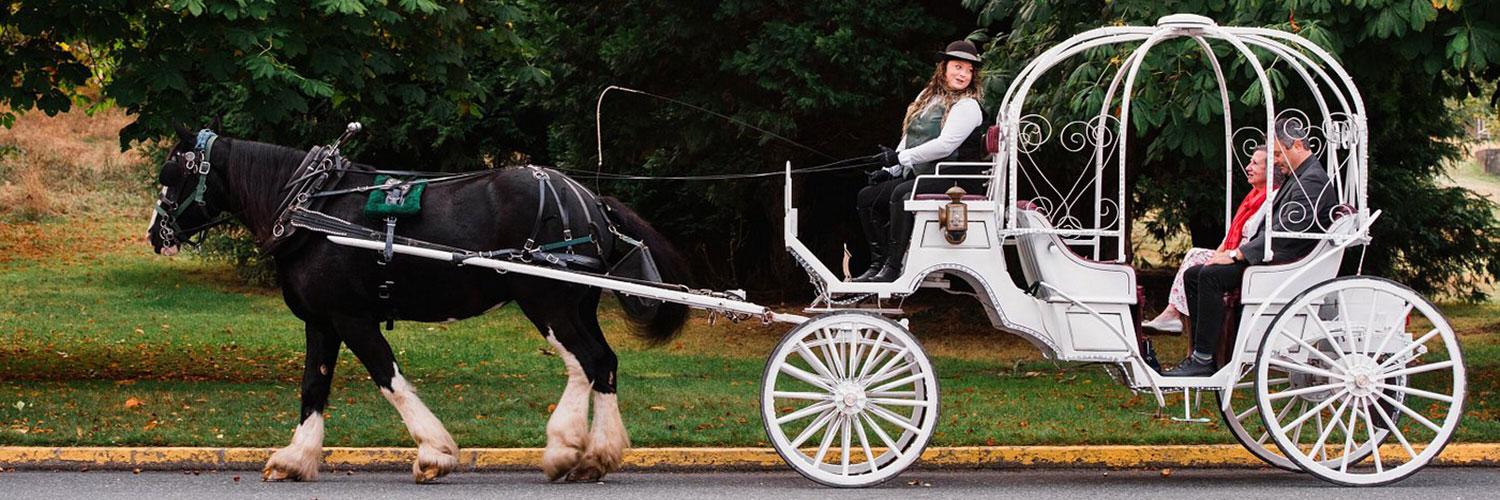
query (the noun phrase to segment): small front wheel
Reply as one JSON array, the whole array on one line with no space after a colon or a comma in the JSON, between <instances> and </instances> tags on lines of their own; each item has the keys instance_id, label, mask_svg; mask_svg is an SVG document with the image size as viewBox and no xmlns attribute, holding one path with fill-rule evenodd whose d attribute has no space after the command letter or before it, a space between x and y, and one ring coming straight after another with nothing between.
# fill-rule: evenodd
<instances>
[{"instance_id":1,"label":"small front wheel","mask_svg":"<svg viewBox=\"0 0 1500 500\"><path fill-rule=\"evenodd\" d=\"M879 484L899 474L918 459L927 446L937 424L938 383L930 360L910 332L890 319L870 313L846 312L821 315L800 325L784 336L769 358L762 380L761 417L769 439L780 456L800 474L821 484L838 487L861 487Z\"/></svg>"}]
</instances>

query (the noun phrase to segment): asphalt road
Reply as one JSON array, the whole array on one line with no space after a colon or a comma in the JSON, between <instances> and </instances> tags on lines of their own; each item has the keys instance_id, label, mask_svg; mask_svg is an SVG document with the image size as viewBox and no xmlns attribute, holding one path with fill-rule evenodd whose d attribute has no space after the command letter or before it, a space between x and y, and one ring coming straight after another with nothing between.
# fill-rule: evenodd
<instances>
[{"instance_id":1,"label":"asphalt road","mask_svg":"<svg viewBox=\"0 0 1500 500\"><path fill-rule=\"evenodd\" d=\"M1334 486L1304 475L1270 470L1176 470L1167 476L1158 471L1051 470L911 471L875 489L839 490L818 486L791 472L751 473L618 473L603 483L545 484L539 472L459 473L436 484L412 485L409 473L327 473L314 483L262 483L254 471L204 472L198 475L162 472L54 472L32 471L0 473L0 499L210 499L445 499L449 498L654 500L771 498L778 499L840 499L895 498L906 499L987 498L1028 500L1092 498L1097 499L1139 498L1201 500L1275 499L1280 500L1487 499L1500 498L1500 470L1493 468L1428 468L1397 484L1379 488L1347 488Z\"/></svg>"}]
</instances>

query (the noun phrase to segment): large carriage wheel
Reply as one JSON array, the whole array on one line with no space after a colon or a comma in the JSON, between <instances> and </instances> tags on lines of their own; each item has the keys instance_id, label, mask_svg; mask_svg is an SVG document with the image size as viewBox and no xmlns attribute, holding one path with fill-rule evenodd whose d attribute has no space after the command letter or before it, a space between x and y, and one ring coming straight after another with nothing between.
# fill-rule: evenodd
<instances>
[{"instance_id":1,"label":"large carriage wheel","mask_svg":"<svg viewBox=\"0 0 1500 500\"><path fill-rule=\"evenodd\" d=\"M1380 278L1353 276L1323 282L1298 295L1275 317L1264 336L1255 365L1256 402L1263 424L1283 455L1307 472L1340 485L1381 485L1405 478L1430 462L1449 441L1460 420L1465 389L1465 372L1456 333L1431 303L1405 286Z\"/></svg>"},{"instance_id":2,"label":"large carriage wheel","mask_svg":"<svg viewBox=\"0 0 1500 500\"><path fill-rule=\"evenodd\" d=\"M860 487L878 484L899 474L919 458L937 426L938 384L931 362L912 334L896 322L875 314L846 312L825 314L797 326L783 338L769 358L762 380L761 416L769 439L780 456L800 474L821 484L840 487Z\"/></svg>"}]
</instances>

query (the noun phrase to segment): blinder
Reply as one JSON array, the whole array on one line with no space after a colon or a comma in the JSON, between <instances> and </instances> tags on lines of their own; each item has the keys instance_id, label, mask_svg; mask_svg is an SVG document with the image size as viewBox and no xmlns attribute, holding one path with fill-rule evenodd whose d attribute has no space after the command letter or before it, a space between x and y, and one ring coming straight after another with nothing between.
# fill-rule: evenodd
<instances>
[{"instance_id":1,"label":"blinder","mask_svg":"<svg viewBox=\"0 0 1500 500\"><path fill-rule=\"evenodd\" d=\"M206 220L209 216L207 205L204 198L207 188L207 182L212 166L210 159L211 147L219 135L208 129L201 129L198 134L194 150L178 154L177 162L182 166L179 172L163 171L159 180L165 187L170 181L167 176L175 172L179 177L178 182L171 183L180 191L187 185L195 184L190 195L181 201L171 199L167 194L171 191L165 188L159 197L154 210L159 217L159 233L163 247L169 247L184 243L195 246L201 244L203 231L227 221L231 217L226 215L195 227L184 229L180 227L178 219L191 207L197 205Z\"/></svg>"}]
</instances>

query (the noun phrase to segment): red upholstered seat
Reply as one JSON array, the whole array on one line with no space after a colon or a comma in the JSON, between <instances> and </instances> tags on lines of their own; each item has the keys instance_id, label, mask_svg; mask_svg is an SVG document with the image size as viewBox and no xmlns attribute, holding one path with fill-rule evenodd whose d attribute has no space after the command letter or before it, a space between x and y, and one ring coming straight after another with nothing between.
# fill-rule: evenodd
<instances>
[{"instance_id":1,"label":"red upholstered seat","mask_svg":"<svg viewBox=\"0 0 1500 500\"><path fill-rule=\"evenodd\" d=\"M950 199L946 194L936 193L930 193L928 194L919 194L915 195L914 200L932 200L947 201ZM982 201L988 199L985 195L967 194L962 197L962 201Z\"/></svg>"}]
</instances>

